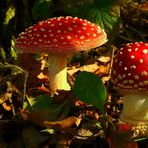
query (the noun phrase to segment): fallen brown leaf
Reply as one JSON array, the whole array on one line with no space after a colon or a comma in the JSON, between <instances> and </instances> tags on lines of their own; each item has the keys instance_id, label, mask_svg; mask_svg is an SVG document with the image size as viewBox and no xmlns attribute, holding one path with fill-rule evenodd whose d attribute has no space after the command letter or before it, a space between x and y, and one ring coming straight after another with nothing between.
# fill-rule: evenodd
<instances>
[{"instance_id":1,"label":"fallen brown leaf","mask_svg":"<svg viewBox=\"0 0 148 148\"><path fill-rule=\"evenodd\" d=\"M3 103L2 104L3 108L8 111L12 110L11 109L11 106L9 104L8 106L6 102L5 102Z\"/></svg>"},{"instance_id":2,"label":"fallen brown leaf","mask_svg":"<svg viewBox=\"0 0 148 148\"><path fill-rule=\"evenodd\" d=\"M94 64L85 65L78 68L76 68L76 67L68 70L68 74L72 76L73 75L79 71L85 71L94 73L98 68L98 67L97 63L92 63Z\"/></svg>"},{"instance_id":3,"label":"fallen brown leaf","mask_svg":"<svg viewBox=\"0 0 148 148\"><path fill-rule=\"evenodd\" d=\"M40 145L46 141L46 140L50 138L44 134L43 134L34 126L29 126L31 125L27 126L22 130L22 136L23 142L25 146L25 147L30 148L40 148ZM18 148L20 148L19 146Z\"/></svg>"},{"instance_id":4,"label":"fallen brown leaf","mask_svg":"<svg viewBox=\"0 0 148 148\"><path fill-rule=\"evenodd\" d=\"M46 111L42 110L37 110L33 111L30 113L26 110L21 110L20 113L24 120L29 120L41 126L47 127L48 128L52 128L52 126L57 125L61 127L59 128L68 128L73 126L74 125L78 126L80 123L81 122L81 118L80 118L73 116L69 117L59 121L49 121L47 120L47 116L48 116Z\"/></svg>"},{"instance_id":5,"label":"fallen brown leaf","mask_svg":"<svg viewBox=\"0 0 148 148\"><path fill-rule=\"evenodd\" d=\"M42 58L38 60L37 60L34 58L32 53L24 53L19 55L19 63L21 68L27 70L29 72L27 82L27 87L32 87L39 86L43 83L47 82L48 80L48 70L45 66L45 60Z\"/></svg>"}]
</instances>

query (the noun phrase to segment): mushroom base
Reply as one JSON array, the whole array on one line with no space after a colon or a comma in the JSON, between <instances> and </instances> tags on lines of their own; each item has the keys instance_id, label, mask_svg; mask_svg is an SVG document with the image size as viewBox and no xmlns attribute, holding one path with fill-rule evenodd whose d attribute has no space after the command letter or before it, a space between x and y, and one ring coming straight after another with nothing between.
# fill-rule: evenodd
<instances>
[{"instance_id":1,"label":"mushroom base","mask_svg":"<svg viewBox=\"0 0 148 148\"><path fill-rule=\"evenodd\" d=\"M124 94L124 104L122 112L120 117L121 121L123 121L133 126L132 130L134 131L134 134L138 136L138 132L141 136L140 132L144 136L148 136L148 93L147 93L143 91L142 92L138 91L133 91L129 92L127 91L121 94Z\"/></svg>"},{"instance_id":2,"label":"mushroom base","mask_svg":"<svg viewBox=\"0 0 148 148\"><path fill-rule=\"evenodd\" d=\"M66 57L62 55L49 55L48 58L48 63L49 79L49 83L51 94L56 94L57 92L57 90L65 90L67 91L71 89L70 86L67 81L67 57Z\"/></svg>"}]
</instances>

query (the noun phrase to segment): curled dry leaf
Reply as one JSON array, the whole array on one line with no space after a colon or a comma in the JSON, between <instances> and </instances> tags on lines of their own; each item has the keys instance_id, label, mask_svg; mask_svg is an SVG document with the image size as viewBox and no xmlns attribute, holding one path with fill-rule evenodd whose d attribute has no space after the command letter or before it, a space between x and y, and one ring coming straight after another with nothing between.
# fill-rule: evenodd
<instances>
[{"instance_id":1,"label":"curled dry leaf","mask_svg":"<svg viewBox=\"0 0 148 148\"><path fill-rule=\"evenodd\" d=\"M110 57L100 56L98 59L99 62L106 63L110 61Z\"/></svg>"},{"instance_id":2,"label":"curled dry leaf","mask_svg":"<svg viewBox=\"0 0 148 148\"><path fill-rule=\"evenodd\" d=\"M101 77L102 76L110 74L109 73L110 67L110 63L106 64L108 65L99 65L97 71L96 69L95 74Z\"/></svg>"},{"instance_id":3,"label":"curled dry leaf","mask_svg":"<svg viewBox=\"0 0 148 148\"><path fill-rule=\"evenodd\" d=\"M38 74L37 77L37 78L42 79L44 79L46 82L48 80L48 76L46 75L42 72Z\"/></svg>"},{"instance_id":4,"label":"curled dry leaf","mask_svg":"<svg viewBox=\"0 0 148 148\"><path fill-rule=\"evenodd\" d=\"M48 121L44 121L44 123L43 123L45 127L50 128L54 125L60 125L61 128L68 128L74 126L72 125L77 125L78 126L80 124L81 120L80 118L74 116L70 116L72 117L69 117L60 121L54 121L52 122Z\"/></svg>"}]
</instances>

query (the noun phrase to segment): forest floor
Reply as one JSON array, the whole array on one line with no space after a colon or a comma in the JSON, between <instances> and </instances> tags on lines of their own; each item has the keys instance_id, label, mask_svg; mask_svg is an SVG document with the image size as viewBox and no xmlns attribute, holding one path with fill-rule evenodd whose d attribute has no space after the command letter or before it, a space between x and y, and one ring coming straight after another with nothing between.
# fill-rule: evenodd
<instances>
[{"instance_id":1,"label":"forest floor","mask_svg":"<svg viewBox=\"0 0 148 148\"><path fill-rule=\"evenodd\" d=\"M92 50L88 53L83 52L75 56L68 65L68 81L72 89L67 92L63 91L59 91L59 95L55 95L53 100L50 96L50 92L48 88L48 70L46 63L47 55L45 54L38 57L31 54L22 54L18 60L20 64L19 66L13 65L6 63L0 64L0 148L80 148L87 147L98 148L96 147L105 148L121 148L125 147L130 148L148 148L148 141L146 138L134 139L131 138L132 132L128 127L123 127L122 131L118 131L118 125L120 122L119 117L123 107L123 96L114 91L109 81L110 79L110 71L113 58L112 57L112 51L116 51L119 46L132 41L137 40L147 41L147 36L144 30L137 30L140 28L146 28L146 11L144 6L142 7L128 6L127 9L123 10L122 18L126 23L122 29L118 37L118 43L112 47L111 51L103 47ZM74 82L79 73L84 71L91 72L100 78L107 89L107 95L105 105L106 114L104 115L100 110L93 106L80 101L75 95L73 91ZM133 12L137 16L139 21L130 17ZM131 11L127 13L128 7L132 7Z\"/></svg>"}]
</instances>

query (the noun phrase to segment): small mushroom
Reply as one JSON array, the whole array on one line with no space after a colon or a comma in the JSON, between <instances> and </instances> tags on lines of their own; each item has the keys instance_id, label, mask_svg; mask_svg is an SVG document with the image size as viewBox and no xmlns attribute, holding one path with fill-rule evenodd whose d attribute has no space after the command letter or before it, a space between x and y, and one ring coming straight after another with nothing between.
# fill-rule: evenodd
<instances>
[{"instance_id":1,"label":"small mushroom","mask_svg":"<svg viewBox=\"0 0 148 148\"><path fill-rule=\"evenodd\" d=\"M125 45L125 46L121 48L114 59L112 70L111 81L113 85L113 87L117 90L124 96L123 109L120 117L121 121L123 121L128 124L133 125L133 130L135 131L134 135L136 138L136 135L148 136L148 43L138 42L134 42L136 43L129 43Z\"/></svg>"},{"instance_id":2,"label":"small mushroom","mask_svg":"<svg viewBox=\"0 0 148 148\"><path fill-rule=\"evenodd\" d=\"M66 16L68 17L61 17L49 18L48 20L42 21L36 24L29 28L24 32L22 32L19 36L16 41L15 48L19 50L20 52L43 53L48 53L48 59L49 79L50 89L52 93L56 93L58 89L59 90L70 90L70 87L67 81L67 58L69 58L74 54L79 51L87 50L100 46L106 42L107 41L106 37L106 33L98 26L86 20L80 19L76 17Z\"/></svg>"}]
</instances>

